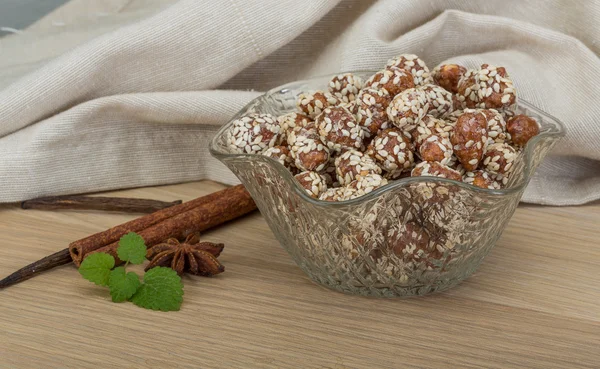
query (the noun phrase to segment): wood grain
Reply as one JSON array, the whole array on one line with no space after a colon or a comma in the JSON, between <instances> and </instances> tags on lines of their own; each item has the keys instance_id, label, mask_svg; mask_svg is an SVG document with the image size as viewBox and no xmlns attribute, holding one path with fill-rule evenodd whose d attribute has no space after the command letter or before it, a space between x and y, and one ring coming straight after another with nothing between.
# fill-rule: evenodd
<instances>
[{"instance_id":1,"label":"wood grain","mask_svg":"<svg viewBox=\"0 0 600 369\"><path fill-rule=\"evenodd\" d=\"M374 299L341 294L315 285L300 271L278 243L259 214L255 214L204 235L207 240L226 242L221 259L227 271L215 278L184 277L185 299L181 312L163 313L143 310L129 303L111 303L107 291L82 279L73 266L64 266L0 292L0 368L167 368L438 368L453 367L476 368L598 368L600 361L600 249L599 237L600 202L586 206L557 208L521 205L499 242L474 276L450 291L423 298L399 299ZM22 210L16 205L0 205L0 275L8 274L30 262L65 247L71 241L131 219L133 215ZM179 185L114 192L118 196L188 200L224 187L207 181Z\"/></svg>"}]
</instances>

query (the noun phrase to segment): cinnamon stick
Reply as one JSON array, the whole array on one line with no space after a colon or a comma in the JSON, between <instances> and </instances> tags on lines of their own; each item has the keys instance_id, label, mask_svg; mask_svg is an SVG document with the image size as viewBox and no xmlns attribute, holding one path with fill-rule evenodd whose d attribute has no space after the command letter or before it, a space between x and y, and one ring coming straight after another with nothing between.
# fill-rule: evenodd
<instances>
[{"instance_id":1,"label":"cinnamon stick","mask_svg":"<svg viewBox=\"0 0 600 369\"><path fill-rule=\"evenodd\" d=\"M68 248L62 250L24 267L5 278L0 281L0 290L14 284L28 279L39 273L53 268L57 266L67 264L72 261Z\"/></svg>"},{"instance_id":2,"label":"cinnamon stick","mask_svg":"<svg viewBox=\"0 0 600 369\"><path fill-rule=\"evenodd\" d=\"M183 218L184 222L188 216L179 217L175 222L173 218L199 207L203 207L202 211L208 211L218 219L210 219L204 218L206 224L199 224L194 227L187 223L185 227L196 228L191 231L201 231L226 221L245 214L257 208L243 185L238 185L177 205L147 215L95 234L74 242L69 245L70 254L75 265L79 266L85 256L94 251L112 245L108 248L116 249L116 242L125 234L129 232L136 232L142 235L146 241L147 245L150 246L149 242L141 232L164 221L169 220L169 225L160 227L161 235L166 234L159 242L169 237L175 236L168 227L182 227L176 223ZM225 214L219 214L220 209ZM240 201L240 205L235 204ZM192 218L197 219L197 215Z\"/></svg>"},{"instance_id":3,"label":"cinnamon stick","mask_svg":"<svg viewBox=\"0 0 600 369\"><path fill-rule=\"evenodd\" d=\"M248 192L241 185L222 191L216 193L220 196L213 197L211 202L204 202L189 210L176 215L170 218L137 232L144 240L148 248L163 241L168 238L182 238L194 232L201 232L246 214L256 209L256 205ZM119 261L117 253L118 242L114 242L106 246L102 247L83 255L83 258L92 253L101 252L111 254L118 263Z\"/></svg>"},{"instance_id":4,"label":"cinnamon stick","mask_svg":"<svg viewBox=\"0 0 600 369\"><path fill-rule=\"evenodd\" d=\"M132 198L106 197L78 196L53 196L51 197L45 197L24 201L20 204L23 209L54 210L72 209L79 210L91 210L112 211L142 213L149 213L183 203L181 200L170 202L146 199Z\"/></svg>"},{"instance_id":5,"label":"cinnamon stick","mask_svg":"<svg viewBox=\"0 0 600 369\"><path fill-rule=\"evenodd\" d=\"M24 267L0 281L0 289L28 279L39 273L73 261L75 265L79 266L84 257L93 252L106 252L114 256L117 261L119 260L116 254L117 242L125 233L132 231L138 232L144 239L149 247L161 242L170 237L182 238L191 233L206 230L246 214L256 209L255 203L242 185L238 185L200 198L153 213L74 242L66 249L62 250Z\"/></svg>"}]
</instances>

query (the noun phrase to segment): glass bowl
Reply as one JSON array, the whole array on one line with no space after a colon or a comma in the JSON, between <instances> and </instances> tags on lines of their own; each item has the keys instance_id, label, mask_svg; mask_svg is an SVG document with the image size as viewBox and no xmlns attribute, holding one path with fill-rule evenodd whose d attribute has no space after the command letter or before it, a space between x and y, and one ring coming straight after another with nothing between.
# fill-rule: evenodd
<instances>
[{"instance_id":1,"label":"glass bowl","mask_svg":"<svg viewBox=\"0 0 600 369\"><path fill-rule=\"evenodd\" d=\"M236 118L252 112L267 113L277 116L295 110L296 97L300 92L326 88L331 76L323 76L278 87L253 100L216 134L210 145L211 154L227 165L246 187L276 237L298 266L314 281L330 288L347 293L385 297L422 295L451 288L473 273L497 241L512 216L533 173L544 157L564 134L564 128L559 121L522 100L518 103L518 112L533 117L541 126L540 134L532 139L521 152L506 188L499 190L483 189L452 180L434 177L411 177L394 181L359 198L341 202L327 202L311 198L283 165L271 158L260 155L230 153L226 141L226 132ZM352 72L367 79L375 71Z\"/></svg>"}]
</instances>

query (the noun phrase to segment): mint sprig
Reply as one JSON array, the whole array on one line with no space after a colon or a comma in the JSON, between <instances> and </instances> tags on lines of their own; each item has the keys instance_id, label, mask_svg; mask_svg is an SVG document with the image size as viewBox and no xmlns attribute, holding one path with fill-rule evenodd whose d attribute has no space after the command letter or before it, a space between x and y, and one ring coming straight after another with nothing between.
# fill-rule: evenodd
<instances>
[{"instance_id":1,"label":"mint sprig","mask_svg":"<svg viewBox=\"0 0 600 369\"><path fill-rule=\"evenodd\" d=\"M133 296L131 300L136 305L149 309L167 311L175 311L179 310L183 299L183 285L180 278L174 270L164 267L154 267L144 274L144 282Z\"/></svg>"},{"instance_id":2,"label":"mint sprig","mask_svg":"<svg viewBox=\"0 0 600 369\"><path fill-rule=\"evenodd\" d=\"M144 262L146 254L147 249L143 238L139 235L133 232L130 232L121 237L119 241L119 246L117 249L117 254L120 259L126 262L133 264L140 264Z\"/></svg>"},{"instance_id":3,"label":"mint sprig","mask_svg":"<svg viewBox=\"0 0 600 369\"><path fill-rule=\"evenodd\" d=\"M140 287L140 283L138 275L134 272L126 273L125 267L117 267L110 272L108 285L113 302L122 302L132 297Z\"/></svg>"},{"instance_id":4,"label":"mint sprig","mask_svg":"<svg viewBox=\"0 0 600 369\"><path fill-rule=\"evenodd\" d=\"M179 310L183 300L183 285L179 276L173 269L162 267L155 267L144 274L143 283L141 283L138 275L134 272L126 272L127 263L140 264L145 260L146 246L142 237L132 232L125 235L120 239L117 254L120 259L126 262L125 266L115 267L115 258L107 253L95 253L86 257L80 265L79 272L84 278L98 285L109 287L110 294L113 302L132 301L135 305L149 309L167 311L175 311Z\"/></svg>"},{"instance_id":5,"label":"mint sprig","mask_svg":"<svg viewBox=\"0 0 600 369\"><path fill-rule=\"evenodd\" d=\"M93 253L84 259L79 268L79 273L86 279L100 286L108 286L109 276L111 270L115 265L115 261L112 255L104 253Z\"/></svg>"}]
</instances>

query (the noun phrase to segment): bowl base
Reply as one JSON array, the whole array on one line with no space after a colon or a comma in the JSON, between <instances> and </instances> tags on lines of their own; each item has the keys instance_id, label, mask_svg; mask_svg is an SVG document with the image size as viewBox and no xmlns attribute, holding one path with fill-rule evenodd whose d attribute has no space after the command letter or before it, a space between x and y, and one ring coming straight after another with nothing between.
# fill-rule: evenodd
<instances>
[{"instance_id":1,"label":"bowl base","mask_svg":"<svg viewBox=\"0 0 600 369\"><path fill-rule=\"evenodd\" d=\"M422 296L444 291L449 289L459 284L464 279L446 281L433 285L404 287L400 286L368 286L350 286L346 284L334 284L329 281L319 281L321 280L311 278L312 281L320 285L336 291L348 294L374 297L391 298L403 298L417 296Z\"/></svg>"},{"instance_id":2,"label":"bowl base","mask_svg":"<svg viewBox=\"0 0 600 369\"><path fill-rule=\"evenodd\" d=\"M332 279L321 279L317 276L313 276L309 273L307 273L309 277L313 282L330 289L347 294L372 297L389 298L404 298L416 296L422 296L445 291L459 284L466 279L478 269L480 263L464 270L461 276L457 278L439 279L432 283L425 285L412 285L408 286L381 284L374 284L367 286L358 284L340 283Z\"/></svg>"}]
</instances>

